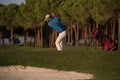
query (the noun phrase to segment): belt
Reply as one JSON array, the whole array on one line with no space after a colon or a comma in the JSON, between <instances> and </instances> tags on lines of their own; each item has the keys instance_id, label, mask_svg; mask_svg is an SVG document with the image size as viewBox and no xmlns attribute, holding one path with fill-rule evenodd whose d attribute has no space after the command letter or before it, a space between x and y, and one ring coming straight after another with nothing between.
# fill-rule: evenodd
<instances>
[{"instance_id":1,"label":"belt","mask_svg":"<svg viewBox=\"0 0 120 80\"><path fill-rule=\"evenodd\" d=\"M67 29L63 29L60 33L61 33Z\"/></svg>"}]
</instances>

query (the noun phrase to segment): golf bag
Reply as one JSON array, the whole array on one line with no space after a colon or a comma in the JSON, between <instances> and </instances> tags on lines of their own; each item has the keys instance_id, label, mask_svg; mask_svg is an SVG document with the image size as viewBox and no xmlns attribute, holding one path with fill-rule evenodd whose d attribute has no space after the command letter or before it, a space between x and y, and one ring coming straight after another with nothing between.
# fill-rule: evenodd
<instances>
[{"instance_id":1,"label":"golf bag","mask_svg":"<svg viewBox=\"0 0 120 80\"><path fill-rule=\"evenodd\" d=\"M103 49L108 51L109 50L114 51L118 48L117 43L114 42L116 41L114 41L109 37L105 35L102 31L103 30L97 29L96 29L94 33L94 38L95 38L100 42L102 47L103 47Z\"/></svg>"}]
</instances>

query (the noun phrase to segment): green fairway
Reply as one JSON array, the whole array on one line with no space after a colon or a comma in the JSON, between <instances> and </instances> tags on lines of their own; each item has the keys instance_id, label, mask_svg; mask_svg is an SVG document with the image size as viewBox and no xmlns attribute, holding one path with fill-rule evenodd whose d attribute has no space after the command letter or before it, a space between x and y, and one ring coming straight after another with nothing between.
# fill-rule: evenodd
<instances>
[{"instance_id":1,"label":"green fairway","mask_svg":"<svg viewBox=\"0 0 120 80\"><path fill-rule=\"evenodd\" d=\"M108 51L104 51L100 48L95 49L91 47L87 48L83 47L66 47L64 51L60 52L56 51L56 48L34 48L30 47L14 46L15 47L7 46L0 46L0 66L18 65L29 66L34 66L48 68L61 70L70 71L75 71L79 72L90 73L94 74L94 80L120 80L120 49L116 50L118 51L112 52Z\"/></svg>"}]
</instances>

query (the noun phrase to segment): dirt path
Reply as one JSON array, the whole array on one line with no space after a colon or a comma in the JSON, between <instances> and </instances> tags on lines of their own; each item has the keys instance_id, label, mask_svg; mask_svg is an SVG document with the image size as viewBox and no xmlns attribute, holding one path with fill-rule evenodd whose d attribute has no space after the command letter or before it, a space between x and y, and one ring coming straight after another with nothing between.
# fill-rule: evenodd
<instances>
[{"instance_id":1,"label":"dirt path","mask_svg":"<svg viewBox=\"0 0 120 80\"><path fill-rule=\"evenodd\" d=\"M16 66L9 66L7 67L0 67L0 80L84 80L93 78L93 75L91 74L83 73L79 73L72 71L67 72L65 71L61 71L49 69L42 68L32 67Z\"/></svg>"}]
</instances>

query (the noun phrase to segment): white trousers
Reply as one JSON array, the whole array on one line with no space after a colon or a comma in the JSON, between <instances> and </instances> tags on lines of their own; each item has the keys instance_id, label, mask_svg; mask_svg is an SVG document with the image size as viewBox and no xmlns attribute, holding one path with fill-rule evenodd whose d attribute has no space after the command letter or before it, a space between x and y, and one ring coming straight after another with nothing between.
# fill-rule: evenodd
<instances>
[{"instance_id":1,"label":"white trousers","mask_svg":"<svg viewBox=\"0 0 120 80\"><path fill-rule=\"evenodd\" d=\"M64 50L63 49L63 45L64 47L63 43L64 39L65 38L67 33L66 30L64 32L63 30L60 34L59 32L59 35L56 40L55 44L58 51Z\"/></svg>"}]
</instances>

